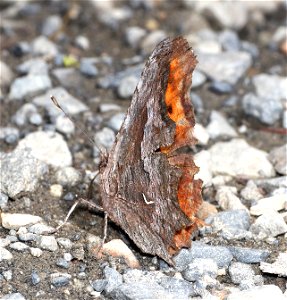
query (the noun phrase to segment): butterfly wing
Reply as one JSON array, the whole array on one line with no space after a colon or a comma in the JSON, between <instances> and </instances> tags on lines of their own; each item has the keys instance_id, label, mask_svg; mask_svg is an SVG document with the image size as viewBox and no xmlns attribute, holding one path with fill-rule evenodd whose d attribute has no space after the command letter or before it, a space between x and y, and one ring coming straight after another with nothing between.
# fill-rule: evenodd
<instances>
[{"instance_id":1,"label":"butterfly wing","mask_svg":"<svg viewBox=\"0 0 287 300\"><path fill-rule=\"evenodd\" d=\"M180 37L173 39L165 39L155 49L146 64L137 87L134 93L130 107L110 153L105 167L101 169L101 190L103 207L111 220L120 226L143 252L159 256L172 265L171 257L179 248L190 246L190 235L198 223L195 214L201 203L201 182L192 178L198 171L190 154L179 154L177 150L185 146L197 143L192 133L195 122L193 108L188 95L193 71L197 61L185 38Z\"/></svg>"}]
</instances>

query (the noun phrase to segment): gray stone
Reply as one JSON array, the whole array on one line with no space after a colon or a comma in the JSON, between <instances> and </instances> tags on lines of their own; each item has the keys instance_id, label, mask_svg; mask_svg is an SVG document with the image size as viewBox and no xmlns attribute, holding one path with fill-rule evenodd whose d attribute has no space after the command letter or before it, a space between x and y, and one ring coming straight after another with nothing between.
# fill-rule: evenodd
<instances>
[{"instance_id":1,"label":"gray stone","mask_svg":"<svg viewBox=\"0 0 287 300\"><path fill-rule=\"evenodd\" d=\"M139 44L146 34L146 30L140 27L136 26L131 26L133 27L127 27L125 31L125 38L127 42L131 47L136 48L140 45Z\"/></svg>"},{"instance_id":2,"label":"gray stone","mask_svg":"<svg viewBox=\"0 0 287 300\"><path fill-rule=\"evenodd\" d=\"M207 79L205 75L201 72L195 69L193 72L192 77L192 89L196 88L204 84Z\"/></svg>"},{"instance_id":3,"label":"gray stone","mask_svg":"<svg viewBox=\"0 0 287 300\"><path fill-rule=\"evenodd\" d=\"M75 41L75 45L79 48L83 50L88 50L90 47L90 43L89 39L86 36L80 35L76 37Z\"/></svg>"},{"instance_id":4,"label":"gray stone","mask_svg":"<svg viewBox=\"0 0 287 300\"><path fill-rule=\"evenodd\" d=\"M217 143L210 148L209 151L211 155L211 168L214 175L229 175L234 177L238 176L242 176L251 178L270 177L274 176L275 174L273 167L267 158L267 153L261 150L255 148L247 144L246 140L240 139L234 139L228 142L221 142Z\"/></svg>"},{"instance_id":5,"label":"gray stone","mask_svg":"<svg viewBox=\"0 0 287 300\"><path fill-rule=\"evenodd\" d=\"M75 186L81 181L81 174L79 171L72 167L66 167L58 170L55 175L57 183L61 184L62 186L66 186L70 187Z\"/></svg>"},{"instance_id":6,"label":"gray stone","mask_svg":"<svg viewBox=\"0 0 287 300\"><path fill-rule=\"evenodd\" d=\"M0 238L0 247L4 247L4 248L10 244L11 242L9 239L5 238Z\"/></svg>"},{"instance_id":7,"label":"gray stone","mask_svg":"<svg viewBox=\"0 0 287 300\"><path fill-rule=\"evenodd\" d=\"M22 150L26 149L30 149L30 154L37 159L55 167L66 167L72 165L72 156L67 144L61 135L57 133L51 132L44 132L38 131L40 132L34 132L29 134L23 139L18 143L17 149Z\"/></svg>"},{"instance_id":8,"label":"gray stone","mask_svg":"<svg viewBox=\"0 0 287 300\"><path fill-rule=\"evenodd\" d=\"M54 236L40 236L37 241L37 246L42 249L45 250L47 250L53 252L58 250L58 245L56 240Z\"/></svg>"},{"instance_id":9,"label":"gray stone","mask_svg":"<svg viewBox=\"0 0 287 300\"><path fill-rule=\"evenodd\" d=\"M12 249L17 251L22 252L25 250L29 249L29 246L21 242L16 242L12 243L8 246Z\"/></svg>"},{"instance_id":10,"label":"gray stone","mask_svg":"<svg viewBox=\"0 0 287 300\"><path fill-rule=\"evenodd\" d=\"M2 247L0 247L0 262L7 260L8 262L8 260L12 260L13 259L13 255L6 249Z\"/></svg>"},{"instance_id":11,"label":"gray stone","mask_svg":"<svg viewBox=\"0 0 287 300\"><path fill-rule=\"evenodd\" d=\"M68 93L64 88L60 87L57 87L50 90L46 93L33 99L33 103L37 105L38 106L43 107L47 110L50 117L55 117L62 114L62 113L56 106L51 103L50 96L52 95L57 99L64 110L67 113L71 115L79 114L80 113L88 110L88 107L77 99Z\"/></svg>"},{"instance_id":12,"label":"gray stone","mask_svg":"<svg viewBox=\"0 0 287 300\"><path fill-rule=\"evenodd\" d=\"M287 253L279 253L279 255L275 262L271 264L265 262L261 262L260 264L260 268L264 273L275 274L283 277L287 277Z\"/></svg>"},{"instance_id":13,"label":"gray stone","mask_svg":"<svg viewBox=\"0 0 287 300\"><path fill-rule=\"evenodd\" d=\"M217 263L218 267L225 267L229 265L233 257L231 253L228 248L220 246L211 246L204 244L200 242L193 242L191 249L187 250L188 249L182 249L177 256L174 257L174 261L177 269L182 270L186 268L188 264L192 262L196 258L208 258L212 259Z\"/></svg>"},{"instance_id":14,"label":"gray stone","mask_svg":"<svg viewBox=\"0 0 287 300\"><path fill-rule=\"evenodd\" d=\"M207 258L195 258L192 263L189 264L182 274L185 280L192 281L197 281L204 277L204 276L208 276L212 278L216 278L218 270L218 267L216 263L213 259Z\"/></svg>"},{"instance_id":15,"label":"gray stone","mask_svg":"<svg viewBox=\"0 0 287 300\"><path fill-rule=\"evenodd\" d=\"M70 281L71 277L71 275L66 273L54 273L50 275L50 280L52 285L56 287L62 287L68 285Z\"/></svg>"},{"instance_id":16,"label":"gray stone","mask_svg":"<svg viewBox=\"0 0 287 300\"><path fill-rule=\"evenodd\" d=\"M10 67L4 62L2 61L0 61L0 87L8 86L10 85L12 81L14 76L12 71Z\"/></svg>"},{"instance_id":17,"label":"gray stone","mask_svg":"<svg viewBox=\"0 0 287 300\"><path fill-rule=\"evenodd\" d=\"M42 255L43 251L41 249L32 247L31 246L30 251L31 255L35 257L40 257Z\"/></svg>"},{"instance_id":18,"label":"gray stone","mask_svg":"<svg viewBox=\"0 0 287 300\"><path fill-rule=\"evenodd\" d=\"M19 138L20 134L18 129L13 127L0 127L0 140L6 140L4 141L8 144L13 144L17 142Z\"/></svg>"},{"instance_id":19,"label":"gray stone","mask_svg":"<svg viewBox=\"0 0 287 300\"><path fill-rule=\"evenodd\" d=\"M250 230L253 234L255 239L261 240L265 239L269 237L275 237L281 234L283 234L287 232L287 226L282 215L281 215L277 212L273 211L269 211L271 212L265 213L256 219L257 220L251 225Z\"/></svg>"},{"instance_id":20,"label":"gray stone","mask_svg":"<svg viewBox=\"0 0 287 300\"><path fill-rule=\"evenodd\" d=\"M255 201L260 199L264 197L263 196L262 192L257 186L253 180L249 180L244 188L241 190L240 195L246 200L251 201Z\"/></svg>"},{"instance_id":21,"label":"gray stone","mask_svg":"<svg viewBox=\"0 0 287 300\"><path fill-rule=\"evenodd\" d=\"M104 147L109 150L112 146L114 143L115 139L115 135L114 131L109 128L105 127L104 128L97 132L96 131L95 137L94 139L97 145L100 145Z\"/></svg>"},{"instance_id":22,"label":"gray stone","mask_svg":"<svg viewBox=\"0 0 287 300\"><path fill-rule=\"evenodd\" d=\"M255 180L255 184L259 187L261 187L268 191L272 191L276 188L287 188L287 176L279 176L281 177L277 177L268 179L259 179Z\"/></svg>"},{"instance_id":23,"label":"gray stone","mask_svg":"<svg viewBox=\"0 0 287 300\"><path fill-rule=\"evenodd\" d=\"M45 60L41 58L33 58L23 62L23 63L17 66L17 71L21 74L30 74L37 75L44 74L42 75L48 74L48 66Z\"/></svg>"},{"instance_id":24,"label":"gray stone","mask_svg":"<svg viewBox=\"0 0 287 300\"><path fill-rule=\"evenodd\" d=\"M9 95L9 99L14 100L23 100L23 98L42 92L52 87L52 84L50 79L48 75L42 75L44 74L39 75L29 74L29 75L18 78L14 80L11 86Z\"/></svg>"},{"instance_id":25,"label":"gray stone","mask_svg":"<svg viewBox=\"0 0 287 300\"><path fill-rule=\"evenodd\" d=\"M279 194L269 197L258 200L256 204L250 207L250 211L251 215L259 216L270 211L278 211L282 210L286 207L287 203L287 197L286 193L281 193L283 194Z\"/></svg>"},{"instance_id":26,"label":"gray stone","mask_svg":"<svg viewBox=\"0 0 287 300\"><path fill-rule=\"evenodd\" d=\"M119 131L125 118L125 114L123 113L118 113L116 114L110 118L110 119L107 124L109 127L117 132Z\"/></svg>"},{"instance_id":27,"label":"gray stone","mask_svg":"<svg viewBox=\"0 0 287 300\"><path fill-rule=\"evenodd\" d=\"M275 123L280 117L282 113L283 109L283 107L281 101L277 99L264 97L264 98L259 97L252 93L248 93L243 97L242 102L242 106L245 113L254 117L257 118L264 123L271 125Z\"/></svg>"},{"instance_id":28,"label":"gray stone","mask_svg":"<svg viewBox=\"0 0 287 300\"><path fill-rule=\"evenodd\" d=\"M166 33L164 31L160 30L155 30L145 36L141 43L141 50L143 54L150 54L154 49L156 45L167 37Z\"/></svg>"},{"instance_id":29,"label":"gray stone","mask_svg":"<svg viewBox=\"0 0 287 300\"><path fill-rule=\"evenodd\" d=\"M41 280L40 277L36 271L32 271L31 276L31 282L33 286L34 284L34 286L40 283Z\"/></svg>"},{"instance_id":30,"label":"gray stone","mask_svg":"<svg viewBox=\"0 0 287 300\"><path fill-rule=\"evenodd\" d=\"M41 162L35 159L26 151L15 151L5 154L3 153L1 157L1 167L0 186L1 192L13 199L17 195L22 192L31 192L35 190L38 185L39 180L42 176L48 172L48 167Z\"/></svg>"},{"instance_id":31,"label":"gray stone","mask_svg":"<svg viewBox=\"0 0 287 300\"><path fill-rule=\"evenodd\" d=\"M69 262L62 258L60 258L56 261L56 265L61 268L68 269L69 267Z\"/></svg>"},{"instance_id":32,"label":"gray stone","mask_svg":"<svg viewBox=\"0 0 287 300\"><path fill-rule=\"evenodd\" d=\"M138 79L136 76L132 75L126 77L121 80L117 89L117 92L118 96L124 99L130 98L133 94L137 85L138 81Z\"/></svg>"},{"instance_id":33,"label":"gray stone","mask_svg":"<svg viewBox=\"0 0 287 300\"><path fill-rule=\"evenodd\" d=\"M252 43L248 41L242 41L241 44L241 50L249 53L252 57L254 59L258 58L259 54L259 50L256 44Z\"/></svg>"},{"instance_id":34,"label":"gray stone","mask_svg":"<svg viewBox=\"0 0 287 300\"><path fill-rule=\"evenodd\" d=\"M108 282L106 279L100 279L93 281L91 284L92 288L96 291L101 293L105 288Z\"/></svg>"},{"instance_id":35,"label":"gray stone","mask_svg":"<svg viewBox=\"0 0 287 300\"><path fill-rule=\"evenodd\" d=\"M283 145L284 146L274 148L270 153L268 157L274 166L275 170L280 174L287 175L287 144Z\"/></svg>"},{"instance_id":36,"label":"gray stone","mask_svg":"<svg viewBox=\"0 0 287 300\"><path fill-rule=\"evenodd\" d=\"M239 262L233 262L229 267L229 272L232 282L236 284L240 284L243 280L253 281L253 277L255 276L255 272L254 271L250 265Z\"/></svg>"},{"instance_id":37,"label":"gray stone","mask_svg":"<svg viewBox=\"0 0 287 300\"><path fill-rule=\"evenodd\" d=\"M31 103L26 103L18 110L12 118L13 121L16 125L21 126L26 125L31 115L35 113L37 113L37 109L35 105Z\"/></svg>"},{"instance_id":38,"label":"gray stone","mask_svg":"<svg viewBox=\"0 0 287 300\"><path fill-rule=\"evenodd\" d=\"M28 232L36 234L36 235L47 234L54 231L55 229L55 228L48 226L44 224L38 223L39 224L35 224L29 227L28 228Z\"/></svg>"},{"instance_id":39,"label":"gray stone","mask_svg":"<svg viewBox=\"0 0 287 300\"><path fill-rule=\"evenodd\" d=\"M133 14L129 7L125 6L126 7L110 7L109 10L103 9L101 9L97 10L98 14L99 21L104 24L112 28L113 29L117 29L120 25L120 23L131 18Z\"/></svg>"},{"instance_id":40,"label":"gray stone","mask_svg":"<svg viewBox=\"0 0 287 300\"><path fill-rule=\"evenodd\" d=\"M237 137L237 133L236 132L223 115L219 112L213 110L211 113L210 118L210 122L206 129L209 134L211 138L215 139L219 137Z\"/></svg>"},{"instance_id":41,"label":"gray stone","mask_svg":"<svg viewBox=\"0 0 287 300\"><path fill-rule=\"evenodd\" d=\"M229 186L220 186L217 191L215 198L220 206L221 207L225 210L247 210L247 209L242 203L239 197L237 197L237 191L235 187Z\"/></svg>"},{"instance_id":42,"label":"gray stone","mask_svg":"<svg viewBox=\"0 0 287 300\"><path fill-rule=\"evenodd\" d=\"M42 221L42 219L41 217L28 214L6 213L2 213L1 216L2 222L2 226L7 229L19 229L20 227L29 226L38 223Z\"/></svg>"},{"instance_id":43,"label":"gray stone","mask_svg":"<svg viewBox=\"0 0 287 300\"><path fill-rule=\"evenodd\" d=\"M99 73L97 67L94 65L92 60L86 58L82 58L80 64L80 72L84 75L88 76L89 77L96 77L98 74Z\"/></svg>"},{"instance_id":44,"label":"gray stone","mask_svg":"<svg viewBox=\"0 0 287 300\"><path fill-rule=\"evenodd\" d=\"M279 287L274 285L261 285L263 286L254 287L250 289L241 291L236 291L232 292L227 296L226 300L250 300L267 299L286 300L286 298L283 294Z\"/></svg>"},{"instance_id":45,"label":"gray stone","mask_svg":"<svg viewBox=\"0 0 287 300\"><path fill-rule=\"evenodd\" d=\"M34 241L37 239L37 235L32 233L23 233L18 235L19 240L23 242Z\"/></svg>"},{"instance_id":46,"label":"gray stone","mask_svg":"<svg viewBox=\"0 0 287 300\"><path fill-rule=\"evenodd\" d=\"M270 254L271 253L267 250L255 249L232 246L228 248L232 254L237 261L240 262L248 264L257 263L264 261L265 261Z\"/></svg>"},{"instance_id":47,"label":"gray stone","mask_svg":"<svg viewBox=\"0 0 287 300\"><path fill-rule=\"evenodd\" d=\"M99 111L102 113L104 113L112 111L120 111L121 109L121 107L119 105L115 104L108 104L102 103L104 104L100 104L99 107Z\"/></svg>"},{"instance_id":48,"label":"gray stone","mask_svg":"<svg viewBox=\"0 0 287 300\"><path fill-rule=\"evenodd\" d=\"M245 52L227 52L223 53L214 54L198 53L198 59L199 63L198 66L198 70L204 73L210 78L215 81L221 81L229 83L232 85L236 84L239 80L244 75L251 65L252 62L251 55Z\"/></svg>"},{"instance_id":49,"label":"gray stone","mask_svg":"<svg viewBox=\"0 0 287 300\"><path fill-rule=\"evenodd\" d=\"M57 238L57 241L60 246L66 249L71 249L73 245L72 241L70 239L66 238Z\"/></svg>"},{"instance_id":50,"label":"gray stone","mask_svg":"<svg viewBox=\"0 0 287 300\"><path fill-rule=\"evenodd\" d=\"M45 36L38 36L32 43L32 50L34 54L47 55L52 56L56 56L56 55L58 52L57 46Z\"/></svg>"},{"instance_id":51,"label":"gray stone","mask_svg":"<svg viewBox=\"0 0 287 300\"><path fill-rule=\"evenodd\" d=\"M105 292L108 293L112 292L115 289L120 285L122 284L123 280L121 274L114 269L109 267L105 267L104 272L105 279L107 280L107 284L105 288Z\"/></svg>"},{"instance_id":52,"label":"gray stone","mask_svg":"<svg viewBox=\"0 0 287 300\"><path fill-rule=\"evenodd\" d=\"M63 24L62 19L60 16L56 15L49 15L45 20L42 26L41 33L45 36L51 36L56 33L60 30Z\"/></svg>"},{"instance_id":53,"label":"gray stone","mask_svg":"<svg viewBox=\"0 0 287 300\"><path fill-rule=\"evenodd\" d=\"M222 48L226 51L239 51L241 47L240 39L239 38L236 32L237 31L229 30L228 29L221 32L218 37L220 44L221 42Z\"/></svg>"},{"instance_id":54,"label":"gray stone","mask_svg":"<svg viewBox=\"0 0 287 300\"><path fill-rule=\"evenodd\" d=\"M43 122L42 116L38 113L32 113L29 117L29 122L30 124L38 126L42 124Z\"/></svg>"},{"instance_id":55,"label":"gray stone","mask_svg":"<svg viewBox=\"0 0 287 300\"><path fill-rule=\"evenodd\" d=\"M201 113L204 111L203 101L202 101L201 97L197 94L193 92L191 92L190 95L192 104L196 112Z\"/></svg>"},{"instance_id":56,"label":"gray stone","mask_svg":"<svg viewBox=\"0 0 287 300\"><path fill-rule=\"evenodd\" d=\"M213 81L209 86L209 90L217 94L225 94L232 93L233 89L233 87L230 83L217 81Z\"/></svg>"},{"instance_id":57,"label":"gray stone","mask_svg":"<svg viewBox=\"0 0 287 300\"><path fill-rule=\"evenodd\" d=\"M81 73L76 69L71 67L67 68L60 68L54 69L52 70L52 74L57 80L62 88L71 88L76 86L77 85L82 84L83 80L82 79Z\"/></svg>"},{"instance_id":58,"label":"gray stone","mask_svg":"<svg viewBox=\"0 0 287 300\"><path fill-rule=\"evenodd\" d=\"M12 294L8 294L2 297L1 300L26 300L26 298L20 293L10 293Z\"/></svg>"}]
</instances>

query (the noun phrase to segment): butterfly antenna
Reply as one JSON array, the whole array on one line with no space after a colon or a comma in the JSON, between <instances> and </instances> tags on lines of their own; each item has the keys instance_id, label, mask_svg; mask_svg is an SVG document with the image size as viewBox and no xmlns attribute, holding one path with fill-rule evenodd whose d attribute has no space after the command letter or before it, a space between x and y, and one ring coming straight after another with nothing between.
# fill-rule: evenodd
<instances>
[{"instance_id":1,"label":"butterfly antenna","mask_svg":"<svg viewBox=\"0 0 287 300\"><path fill-rule=\"evenodd\" d=\"M50 97L54 105L60 109L64 114L75 126L77 128L83 133L90 143L94 146L99 150L101 154L105 153L105 149L101 146L98 146L94 139L90 137L90 136L82 127L77 125L77 121L70 115L65 111L59 103L55 96L51 95L53 96Z\"/></svg>"}]
</instances>

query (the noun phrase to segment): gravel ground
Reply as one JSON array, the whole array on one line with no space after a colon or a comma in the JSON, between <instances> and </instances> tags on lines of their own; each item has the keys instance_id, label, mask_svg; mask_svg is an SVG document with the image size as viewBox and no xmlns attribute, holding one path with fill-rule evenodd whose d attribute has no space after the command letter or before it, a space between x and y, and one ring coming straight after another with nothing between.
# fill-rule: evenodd
<instances>
[{"instance_id":1,"label":"gravel ground","mask_svg":"<svg viewBox=\"0 0 287 300\"><path fill-rule=\"evenodd\" d=\"M0 1L1 46L0 73L1 129L0 262L0 299L243 299L286 299L287 255L287 199L286 134L287 127L286 30L286 4L279 1L196 2L187 0L167 1L152 0L102 1ZM203 196L204 202L199 214L209 226L200 229L194 237L191 249L182 249L174 259L176 267L170 267L162 260L142 253L120 228L109 222L107 241L100 256L96 250L103 232L103 216L82 208L77 209L67 224L54 234L49 233L62 223L75 198L86 195L88 184L97 171L99 156L97 149L82 132L81 128L100 145L110 148L121 125L145 61L157 43L166 37L182 35L187 39L197 55L199 63L193 77L191 96L195 108L197 123L195 130L199 143L193 150L204 183ZM55 108L49 99L50 95L55 95L65 109L75 120L74 125ZM94 200L100 203L96 184Z\"/></svg>"}]
</instances>

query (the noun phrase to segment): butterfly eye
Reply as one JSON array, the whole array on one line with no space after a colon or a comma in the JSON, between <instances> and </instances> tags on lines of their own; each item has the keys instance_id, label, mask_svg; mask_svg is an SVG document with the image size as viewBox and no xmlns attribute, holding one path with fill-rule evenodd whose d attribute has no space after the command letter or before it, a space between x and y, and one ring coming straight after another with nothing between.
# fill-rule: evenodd
<instances>
[{"instance_id":1,"label":"butterfly eye","mask_svg":"<svg viewBox=\"0 0 287 300\"><path fill-rule=\"evenodd\" d=\"M171 105L169 105L168 107L167 105L167 110L169 114L172 114L173 110Z\"/></svg>"}]
</instances>

